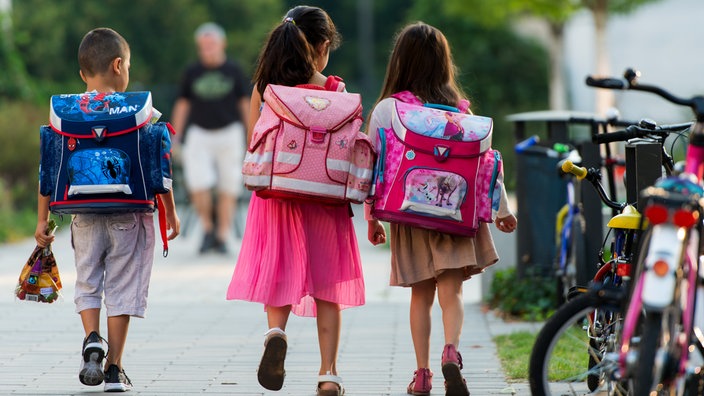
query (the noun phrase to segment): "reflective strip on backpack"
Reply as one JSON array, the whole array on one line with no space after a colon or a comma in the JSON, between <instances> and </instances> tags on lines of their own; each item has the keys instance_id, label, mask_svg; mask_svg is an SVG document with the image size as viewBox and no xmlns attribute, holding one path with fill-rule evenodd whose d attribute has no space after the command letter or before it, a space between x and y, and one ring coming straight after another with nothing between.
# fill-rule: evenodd
<instances>
[{"instance_id":1,"label":"reflective strip on backpack","mask_svg":"<svg viewBox=\"0 0 704 396\"><path fill-rule=\"evenodd\" d=\"M341 197L344 196L346 187L345 185L333 185L325 183L314 182L305 180L273 176L271 183L272 188L280 188L291 191L297 191L311 193L318 195L337 197Z\"/></svg>"}]
</instances>

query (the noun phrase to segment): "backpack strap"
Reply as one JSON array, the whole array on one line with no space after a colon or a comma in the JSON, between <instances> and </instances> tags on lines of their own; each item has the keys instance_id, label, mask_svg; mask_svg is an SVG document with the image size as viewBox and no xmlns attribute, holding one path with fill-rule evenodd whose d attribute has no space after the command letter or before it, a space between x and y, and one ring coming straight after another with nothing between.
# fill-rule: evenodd
<instances>
[{"instance_id":1,"label":"backpack strap","mask_svg":"<svg viewBox=\"0 0 704 396\"><path fill-rule=\"evenodd\" d=\"M345 85L343 81L340 77L331 75L327 78L324 86L320 86L315 84L301 84L295 86L301 88L323 90L341 92L345 90Z\"/></svg>"},{"instance_id":2,"label":"backpack strap","mask_svg":"<svg viewBox=\"0 0 704 396\"><path fill-rule=\"evenodd\" d=\"M402 91L391 95L391 97L406 103L414 104L419 105L425 105L422 101L410 91ZM461 99L458 103L457 108L460 113L466 113L470 106L470 101L466 99Z\"/></svg>"},{"instance_id":3,"label":"backpack strap","mask_svg":"<svg viewBox=\"0 0 704 396\"><path fill-rule=\"evenodd\" d=\"M344 90L345 89L345 85L343 81L339 76L331 75L327 78L325 85L325 89L329 91L335 91L340 92Z\"/></svg>"},{"instance_id":4,"label":"backpack strap","mask_svg":"<svg viewBox=\"0 0 704 396\"><path fill-rule=\"evenodd\" d=\"M469 108L471 104L471 102L467 99L461 99L458 103L457 107L458 109L461 113L467 113L469 112Z\"/></svg>"},{"instance_id":5,"label":"backpack strap","mask_svg":"<svg viewBox=\"0 0 704 396\"><path fill-rule=\"evenodd\" d=\"M160 234L163 246L162 254L164 258L168 256L168 239L166 230L167 224L165 211L165 207L161 197L158 193L156 196L158 215L158 221L160 230Z\"/></svg>"},{"instance_id":6,"label":"backpack strap","mask_svg":"<svg viewBox=\"0 0 704 396\"><path fill-rule=\"evenodd\" d=\"M401 101L405 103L407 103L419 105L423 106L423 102L411 92L409 91L402 91L391 95L391 97Z\"/></svg>"}]
</instances>

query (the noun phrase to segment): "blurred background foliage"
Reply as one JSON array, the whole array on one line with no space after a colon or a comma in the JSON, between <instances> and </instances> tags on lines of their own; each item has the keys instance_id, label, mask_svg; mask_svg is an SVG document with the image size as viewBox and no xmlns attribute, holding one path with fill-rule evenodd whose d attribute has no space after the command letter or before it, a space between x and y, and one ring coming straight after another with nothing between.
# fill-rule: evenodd
<instances>
[{"instance_id":1,"label":"blurred background foliage","mask_svg":"<svg viewBox=\"0 0 704 396\"><path fill-rule=\"evenodd\" d=\"M92 28L103 26L114 28L126 38L131 47L131 90L149 90L153 92L155 105L168 121L182 69L197 58L192 33L199 24L210 20L221 24L228 33L228 53L251 74L261 46L268 32L296 2L287 0L232 1L224 0L148 0L132 3L119 0L64 0L57 2L39 0L1 1L11 5L0 18L0 112L0 220L0 241L9 240L34 229L34 218L27 214L35 212L38 158L38 126L47 122L49 98L51 94L82 91L84 86L78 74L77 49L83 35ZM328 11L343 36L343 45L332 54L326 73L343 76L350 91L362 93L366 113L371 109L379 93L395 32L408 22L420 20L440 28L449 39L460 74L460 81L472 101L474 113L495 118L494 146L503 152L506 160L506 179L510 189L513 184L513 130L504 117L511 113L545 109L548 105L549 62L546 49L535 40L520 36L513 31L511 18L485 11L468 12L462 0L433 1L423 0L342 0L338 1L309 1L305 4L320 6ZM27 227L12 220L13 216L31 220ZM7 227L18 229L8 234Z\"/></svg>"}]
</instances>

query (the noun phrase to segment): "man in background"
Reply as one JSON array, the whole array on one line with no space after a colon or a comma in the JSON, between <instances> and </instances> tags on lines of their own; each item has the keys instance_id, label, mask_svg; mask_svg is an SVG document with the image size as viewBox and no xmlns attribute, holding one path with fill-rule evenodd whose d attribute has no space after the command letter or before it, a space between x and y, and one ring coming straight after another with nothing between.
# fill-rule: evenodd
<instances>
[{"instance_id":1,"label":"man in background","mask_svg":"<svg viewBox=\"0 0 704 396\"><path fill-rule=\"evenodd\" d=\"M208 21L196 29L194 36L198 52L198 61L188 66L183 75L178 95L173 109L171 121L176 133L175 142L182 142L181 158L186 186L190 195L191 202L200 220L204 235L199 253L211 251L226 253L228 239L236 208L237 198L243 186L241 170L245 149L247 117L249 110L250 84L239 65L227 57L225 31L217 24ZM213 190L217 191L217 199L213 200Z\"/></svg>"}]
</instances>

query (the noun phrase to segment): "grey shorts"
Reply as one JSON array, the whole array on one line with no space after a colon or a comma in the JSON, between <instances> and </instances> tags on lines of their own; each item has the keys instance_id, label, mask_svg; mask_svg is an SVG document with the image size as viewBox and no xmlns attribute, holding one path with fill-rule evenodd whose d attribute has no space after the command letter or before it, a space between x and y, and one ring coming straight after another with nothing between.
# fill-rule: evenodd
<instances>
[{"instance_id":1,"label":"grey shorts","mask_svg":"<svg viewBox=\"0 0 704 396\"><path fill-rule=\"evenodd\" d=\"M74 250L77 275L75 289L76 312L80 312L86 309L101 308L104 295L107 316L129 315L139 317L144 317L146 309L149 284L154 256L155 237L153 213L127 213L123 214L82 214L74 216L71 226L72 245Z\"/></svg>"}]
</instances>

